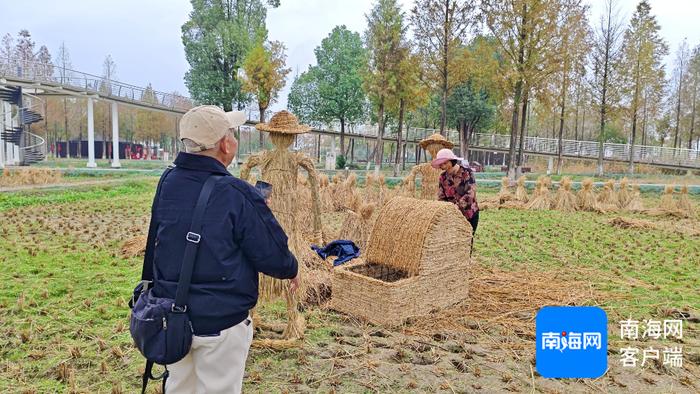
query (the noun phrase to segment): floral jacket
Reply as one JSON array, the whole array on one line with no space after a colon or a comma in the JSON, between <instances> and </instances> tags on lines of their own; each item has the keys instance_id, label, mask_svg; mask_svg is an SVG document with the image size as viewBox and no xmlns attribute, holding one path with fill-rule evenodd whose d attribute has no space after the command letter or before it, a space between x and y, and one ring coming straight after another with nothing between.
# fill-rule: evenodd
<instances>
[{"instance_id":1,"label":"floral jacket","mask_svg":"<svg viewBox=\"0 0 700 394\"><path fill-rule=\"evenodd\" d=\"M471 219L479 209L476 197L476 184L472 169L459 165L459 171L455 174L450 174L446 171L441 174L439 180L438 200L455 203L459 209L467 219Z\"/></svg>"}]
</instances>

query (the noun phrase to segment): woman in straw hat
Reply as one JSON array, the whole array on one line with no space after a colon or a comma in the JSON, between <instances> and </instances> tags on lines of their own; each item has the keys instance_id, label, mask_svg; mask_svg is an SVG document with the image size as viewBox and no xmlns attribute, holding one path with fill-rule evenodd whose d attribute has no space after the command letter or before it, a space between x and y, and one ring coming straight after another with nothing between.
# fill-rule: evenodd
<instances>
[{"instance_id":1,"label":"woman in straw hat","mask_svg":"<svg viewBox=\"0 0 700 394\"><path fill-rule=\"evenodd\" d=\"M415 197L415 184L417 176L421 176L421 185L419 197L421 199L435 200L438 192L438 184L440 171L434 168L428 163L423 163L413 167L409 175L404 180L402 184L404 188L404 194L408 194L411 197ZM435 158L438 151L444 148L450 149L455 145L439 134L434 134L418 142L419 146L425 150L430 154L431 159Z\"/></svg>"},{"instance_id":2,"label":"woman in straw hat","mask_svg":"<svg viewBox=\"0 0 700 394\"><path fill-rule=\"evenodd\" d=\"M241 179L248 179L252 168L260 166L262 180L272 185L273 190L269 198L269 207L288 236L289 248L299 261L300 276L303 280L303 270L318 261L318 265L322 265L322 261L312 252L307 242L302 239L299 217L299 207L297 199L298 174L299 166L307 171L312 197L312 207L314 243L321 244L322 238L318 175L311 159L301 152L293 152L289 150L296 135L308 132L311 128L299 124L296 117L290 112L283 110L274 115L269 122L256 125L257 130L269 132L271 140L275 148L271 151L266 151L250 156L241 169ZM261 278L260 292L263 299L277 298L284 295L287 300L289 322L283 336L287 339L297 339L303 335L303 319L298 313L297 307L298 301L289 290L287 283L265 276ZM303 289L295 294L305 294Z\"/></svg>"},{"instance_id":3,"label":"woman in straw hat","mask_svg":"<svg viewBox=\"0 0 700 394\"><path fill-rule=\"evenodd\" d=\"M472 227L472 246L473 244L473 237L477 228L479 219L479 209L476 197L476 184L473 172L470 168L462 164L463 159L456 156L451 149L440 149L431 163L433 168L443 170L439 177L439 183L438 200L450 202L456 204L458 208L467 219Z\"/></svg>"}]
</instances>

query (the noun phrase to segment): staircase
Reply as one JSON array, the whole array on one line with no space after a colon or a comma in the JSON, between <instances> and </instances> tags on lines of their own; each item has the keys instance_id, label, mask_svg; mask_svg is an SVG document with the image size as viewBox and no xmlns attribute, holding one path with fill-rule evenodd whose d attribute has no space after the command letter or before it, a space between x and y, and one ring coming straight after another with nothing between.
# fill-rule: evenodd
<instances>
[{"instance_id":1,"label":"staircase","mask_svg":"<svg viewBox=\"0 0 700 394\"><path fill-rule=\"evenodd\" d=\"M42 115L36 111L37 105L28 107L23 107L23 95L20 87L0 87L0 101L8 102L12 106L16 107L16 116L19 126L14 127L4 124L4 126L0 131L0 135L3 141L15 145L19 147L19 164L25 166L45 160L45 140L37 135L30 132L32 124L42 121L43 119ZM32 100L40 100L37 98L32 96Z\"/></svg>"}]
</instances>

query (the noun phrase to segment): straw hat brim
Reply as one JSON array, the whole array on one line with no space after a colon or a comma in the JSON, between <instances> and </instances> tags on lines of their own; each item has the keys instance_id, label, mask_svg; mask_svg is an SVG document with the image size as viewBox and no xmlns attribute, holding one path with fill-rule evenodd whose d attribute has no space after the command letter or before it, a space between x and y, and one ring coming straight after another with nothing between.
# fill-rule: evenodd
<instances>
[{"instance_id":1,"label":"straw hat brim","mask_svg":"<svg viewBox=\"0 0 700 394\"><path fill-rule=\"evenodd\" d=\"M419 146L424 149L426 149L428 145L436 144L441 145L445 148L451 149L455 145L451 142L446 140L430 139L424 139L419 142Z\"/></svg>"},{"instance_id":2,"label":"straw hat brim","mask_svg":"<svg viewBox=\"0 0 700 394\"><path fill-rule=\"evenodd\" d=\"M290 134L300 134L309 132L312 129L308 126L302 125L296 125L289 127L279 128L271 126L269 123L260 123L255 126L257 130L262 131L273 133Z\"/></svg>"}]
</instances>

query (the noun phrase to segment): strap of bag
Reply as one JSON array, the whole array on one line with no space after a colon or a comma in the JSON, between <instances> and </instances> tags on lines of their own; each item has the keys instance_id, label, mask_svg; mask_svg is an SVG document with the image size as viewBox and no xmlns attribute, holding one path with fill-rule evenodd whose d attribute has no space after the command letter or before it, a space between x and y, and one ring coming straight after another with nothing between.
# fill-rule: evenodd
<instances>
[{"instance_id":1,"label":"strap of bag","mask_svg":"<svg viewBox=\"0 0 700 394\"><path fill-rule=\"evenodd\" d=\"M147 386L149 380L158 380L162 379L162 393L165 393L165 385L167 380L169 376L169 372L166 365L165 371L161 375L154 377L152 373L152 369L154 365L154 362L150 360L146 360L146 365L144 370L144 374L142 376L142 387L141 394L145 394Z\"/></svg>"},{"instance_id":2,"label":"strap of bag","mask_svg":"<svg viewBox=\"0 0 700 394\"><path fill-rule=\"evenodd\" d=\"M185 312L187 308L186 304L188 300L190 284L195 260L201 238L202 219L210 196L215 184L223 176L217 175L211 175L204 183L194 210L190 231L186 235L187 245L184 252L183 261L176 293L175 302L172 307L172 311L177 312Z\"/></svg>"},{"instance_id":3,"label":"strap of bag","mask_svg":"<svg viewBox=\"0 0 700 394\"><path fill-rule=\"evenodd\" d=\"M171 165L163 173L158 183L151 211L152 212L150 221L145 253L141 277L142 281L153 281L153 259L155 238L157 230L157 227L155 219L155 215L161 190L161 187L164 181L167 176L175 166Z\"/></svg>"}]
</instances>

